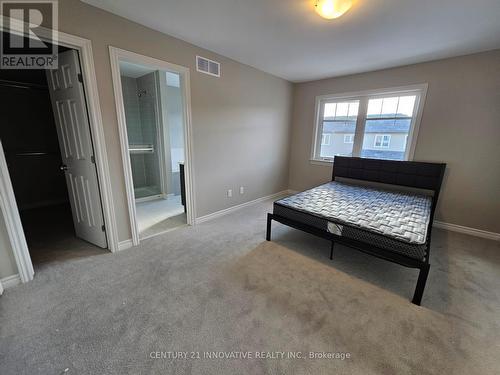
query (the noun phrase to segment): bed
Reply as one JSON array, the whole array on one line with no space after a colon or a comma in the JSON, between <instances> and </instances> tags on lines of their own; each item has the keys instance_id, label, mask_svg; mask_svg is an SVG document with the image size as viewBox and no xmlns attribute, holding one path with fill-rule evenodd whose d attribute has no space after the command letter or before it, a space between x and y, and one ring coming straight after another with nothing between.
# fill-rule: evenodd
<instances>
[{"instance_id":1,"label":"bed","mask_svg":"<svg viewBox=\"0 0 500 375\"><path fill-rule=\"evenodd\" d=\"M429 259L433 219L446 165L441 163L394 161L347 157L335 157L332 181L274 202L273 213L268 214L266 239L271 241L271 225L273 220L318 236L331 241L330 259L333 259L334 244L339 243L404 266L420 270L412 302L420 305L430 266Z\"/></svg>"}]
</instances>

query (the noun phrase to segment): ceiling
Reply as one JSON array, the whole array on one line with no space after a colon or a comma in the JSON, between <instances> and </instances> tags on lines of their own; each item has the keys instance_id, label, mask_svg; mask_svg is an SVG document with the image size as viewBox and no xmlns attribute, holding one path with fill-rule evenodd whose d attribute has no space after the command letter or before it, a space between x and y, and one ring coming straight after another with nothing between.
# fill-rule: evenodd
<instances>
[{"instance_id":1,"label":"ceiling","mask_svg":"<svg viewBox=\"0 0 500 375\"><path fill-rule=\"evenodd\" d=\"M315 13L313 0L82 0L90 4L191 43L288 80L297 82L375 70L500 48L500 0L357 0L352 8L343 16L334 20L324 20Z\"/></svg>"}]
</instances>

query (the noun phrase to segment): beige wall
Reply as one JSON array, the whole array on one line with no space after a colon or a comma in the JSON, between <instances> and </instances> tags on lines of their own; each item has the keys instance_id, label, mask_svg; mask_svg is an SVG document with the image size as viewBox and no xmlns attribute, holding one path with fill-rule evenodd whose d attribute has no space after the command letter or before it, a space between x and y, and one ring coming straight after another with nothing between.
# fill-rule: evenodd
<instances>
[{"instance_id":1,"label":"beige wall","mask_svg":"<svg viewBox=\"0 0 500 375\"><path fill-rule=\"evenodd\" d=\"M330 180L331 167L311 165L309 161L313 126L315 96L319 95L406 85L427 82L429 88L414 160L441 161L448 163L448 170L437 215L439 220L500 233L500 202L498 198L500 185L500 51L491 52L398 68L293 85L294 106L292 112L292 85L283 80L113 15L75 0L60 1L60 30L92 40L98 85L120 240L129 239L130 235L108 49L110 45L190 67L194 142L194 158L197 217L285 189L302 189ZM4 223L0 221L0 278L12 274L15 267L5 232ZM222 62L222 75L220 79L196 73L194 66L196 53ZM232 199L226 198L226 191L231 187L235 193ZM239 185L245 186L245 196L237 194ZM291 140L289 123L291 113L293 117Z\"/></svg>"},{"instance_id":2,"label":"beige wall","mask_svg":"<svg viewBox=\"0 0 500 375\"><path fill-rule=\"evenodd\" d=\"M446 162L448 167L437 213L438 220L488 231L500 233L500 50L484 53L391 69L305 83L295 84L290 167L290 188L298 190L307 188L330 180L332 166L311 165L309 161L311 148L316 95L323 95L425 83L429 84L414 160Z\"/></svg>"},{"instance_id":3,"label":"beige wall","mask_svg":"<svg viewBox=\"0 0 500 375\"><path fill-rule=\"evenodd\" d=\"M126 207L126 201L119 143L108 48L110 45L191 68L191 94L194 143L194 161L197 216L202 216L247 201L286 189L288 184L288 166L289 128L292 88L290 83L155 31L75 0L59 1L59 27L61 31L87 38L92 41L103 121L118 219L119 238L123 241L131 237ZM222 63L222 77L218 79L197 73L195 69L195 57L197 53ZM241 185L247 186L245 195L234 194L232 199L226 198L226 190L232 187L234 191Z\"/></svg>"},{"instance_id":4,"label":"beige wall","mask_svg":"<svg viewBox=\"0 0 500 375\"><path fill-rule=\"evenodd\" d=\"M152 30L76 0L59 1L59 27L60 31L90 39L92 43L111 177L120 242L129 239L131 235L125 195L124 181L108 49L110 45L191 68L191 91L196 204L198 217L283 190L288 188L288 175L292 84L286 81L166 35ZM220 79L198 73L195 69L195 57L197 53L222 63L222 75ZM226 191L232 187L234 193L232 198L226 198ZM238 195L239 186L245 186L245 195ZM0 230L0 246L4 247L2 234ZM4 262L0 251L0 262Z\"/></svg>"}]
</instances>

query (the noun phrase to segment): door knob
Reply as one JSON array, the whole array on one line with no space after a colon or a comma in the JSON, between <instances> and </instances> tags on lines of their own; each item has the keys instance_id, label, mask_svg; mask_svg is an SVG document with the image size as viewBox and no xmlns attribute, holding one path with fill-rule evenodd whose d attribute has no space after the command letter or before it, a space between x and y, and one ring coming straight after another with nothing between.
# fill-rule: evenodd
<instances>
[{"instance_id":1,"label":"door knob","mask_svg":"<svg viewBox=\"0 0 500 375\"><path fill-rule=\"evenodd\" d=\"M61 172L62 171L66 171L68 168L68 166L64 164L63 163L60 167Z\"/></svg>"}]
</instances>

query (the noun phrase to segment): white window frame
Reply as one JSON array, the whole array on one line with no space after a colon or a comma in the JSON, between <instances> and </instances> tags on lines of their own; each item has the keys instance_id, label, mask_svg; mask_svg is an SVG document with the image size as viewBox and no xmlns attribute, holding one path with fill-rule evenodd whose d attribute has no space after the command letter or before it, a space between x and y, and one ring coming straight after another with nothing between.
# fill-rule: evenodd
<instances>
[{"instance_id":1,"label":"white window frame","mask_svg":"<svg viewBox=\"0 0 500 375\"><path fill-rule=\"evenodd\" d=\"M325 133L327 134L322 134L322 138L321 143L322 146L327 146L331 145L331 134L329 133ZM329 141L326 141L327 140Z\"/></svg>"},{"instance_id":2,"label":"white window frame","mask_svg":"<svg viewBox=\"0 0 500 375\"><path fill-rule=\"evenodd\" d=\"M354 101L359 100L359 106L354 137L353 156L360 156L363 142L365 125L369 99L381 98L394 96L415 95L415 108L407 138L404 160L413 160L421 121L428 87L427 83L413 85L352 92L317 96L315 102L315 115L312 142L310 160L311 164L330 165L333 163L333 157L321 157L320 154L321 147L323 115L324 104L329 102L350 101Z\"/></svg>"},{"instance_id":3,"label":"white window frame","mask_svg":"<svg viewBox=\"0 0 500 375\"><path fill-rule=\"evenodd\" d=\"M344 134L344 144L350 144L354 143L354 134Z\"/></svg>"},{"instance_id":4,"label":"white window frame","mask_svg":"<svg viewBox=\"0 0 500 375\"><path fill-rule=\"evenodd\" d=\"M373 147L378 148L390 148L391 136L390 134L376 134L374 139L374 143ZM377 138L380 138L380 146L378 145L377 144ZM387 137L387 145L384 145L384 139L386 139Z\"/></svg>"}]
</instances>

